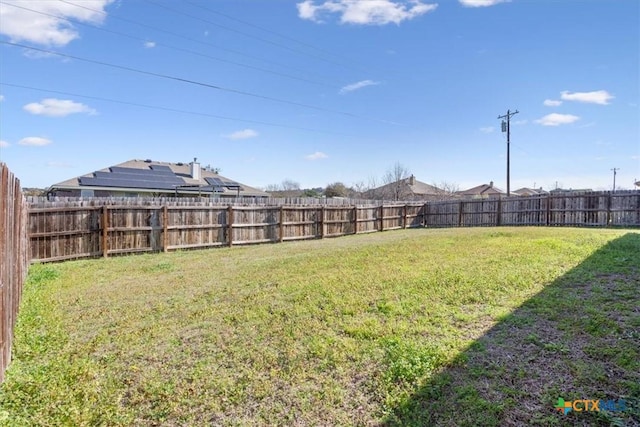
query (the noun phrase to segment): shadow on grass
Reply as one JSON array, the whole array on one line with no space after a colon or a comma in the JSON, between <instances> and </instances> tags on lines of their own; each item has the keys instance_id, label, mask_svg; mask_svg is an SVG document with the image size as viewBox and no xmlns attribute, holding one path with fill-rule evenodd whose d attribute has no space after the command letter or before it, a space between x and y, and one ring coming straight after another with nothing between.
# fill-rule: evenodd
<instances>
[{"instance_id":1,"label":"shadow on grass","mask_svg":"<svg viewBox=\"0 0 640 427\"><path fill-rule=\"evenodd\" d=\"M450 364L424 384L409 398L394 408L385 421L384 426L514 426L529 425L552 426L559 425L640 426L640 233L629 233L606 245L510 314L501 318L497 324L471 345ZM626 411L571 411L566 415L555 409L559 398L569 401L584 399L597 400L624 399Z\"/></svg>"}]
</instances>

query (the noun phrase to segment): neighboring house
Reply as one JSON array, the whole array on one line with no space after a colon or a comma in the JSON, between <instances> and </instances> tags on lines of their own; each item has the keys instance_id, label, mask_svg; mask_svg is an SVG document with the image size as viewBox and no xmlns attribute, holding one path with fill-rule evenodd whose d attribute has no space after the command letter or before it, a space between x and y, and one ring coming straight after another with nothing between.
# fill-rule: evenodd
<instances>
[{"instance_id":1,"label":"neighboring house","mask_svg":"<svg viewBox=\"0 0 640 427\"><path fill-rule=\"evenodd\" d=\"M495 198L503 196L506 196L506 192L494 186L493 181L488 184L483 184L469 189L456 192L456 195L463 197L484 198Z\"/></svg>"},{"instance_id":2,"label":"neighboring house","mask_svg":"<svg viewBox=\"0 0 640 427\"><path fill-rule=\"evenodd\" d=\"M524 187L519 189L511 192L513 193L513 194L521 196L527 196L542 195L547 194L549 193L541 188L537 189L535 189Z\"/></svg>"},{"instance_id":3,"label":"neighboring house","mask_svg":"<svg viewBox=\"0 0 640 427\"><path fill-rule=\"evenodd\" d=\"M413 200L440 200L443 196L445 192L437 187L431 185L417 180L413 174L410 177L398 180L398 181L381 186L363 193L363 197L367 199L404 200L402 201Z\"/></svg>"},{"instance_id":4,"label":"neighboring house","mask_svg":"<svg viewBox=\"0 0 640 427\"><path fill-rule=\"evenodd\" d=\"M568 189L556 188L549 191L550 194L554 195L567 194L572 195L570 194L586 193L593 192L593 190L589 188L581 189Z\"/></svg>"},{"instance_id":5,"label":"neighboring house","mask_svg":"<svg viewBox=\"0 0 640 427\"><path fill-rule=\"evenodd\" d=\"M219 198L242 197L267 198L268 194L258 189L234 181L220 175L208 167L203 169L195 158L192 163L170 163L147 160L132 160L52 185L46 193L53 196L70 197L124 197L215 197Z\"/></svg>"}]
</instances>

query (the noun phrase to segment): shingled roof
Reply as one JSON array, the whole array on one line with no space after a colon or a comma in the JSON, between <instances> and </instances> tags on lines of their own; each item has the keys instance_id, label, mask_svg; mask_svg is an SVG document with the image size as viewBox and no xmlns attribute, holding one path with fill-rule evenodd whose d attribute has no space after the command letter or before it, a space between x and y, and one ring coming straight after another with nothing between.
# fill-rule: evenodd
<instances>
[{"instance_id":1,"label":"shingled roof","mask_svg":"<svg viewBox=\"0 0 640 427\"><path fill-rule=\"evenodd\" d=\"M52 185L47 192L61 195L78 193L84 190L93 190L96 194L107 195L129 194L146 195L182 196L187 195L195 196L202 195L229 197L241 196L246 197L268 197L268 194L260 190L235 181L220 175L210 168L202 168L198 162L194 161L189 163L173 163L148 160L131 160L77 177Z\"/></svg>"}]
</instances>

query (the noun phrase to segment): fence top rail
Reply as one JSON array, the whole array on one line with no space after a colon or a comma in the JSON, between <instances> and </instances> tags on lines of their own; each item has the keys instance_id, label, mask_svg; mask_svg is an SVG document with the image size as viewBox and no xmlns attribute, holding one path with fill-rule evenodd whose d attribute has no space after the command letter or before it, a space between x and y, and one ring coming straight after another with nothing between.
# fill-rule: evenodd
<instances>
[{"instance_id":1,"label":"fence top rail","mask_svg":"<svg viewBox=\"0 0 640 427\"><path fill-rule=\"evenodd\" d=\"M102 209L102 206L84 206L80 207L76 206L71 206L67 207L55 207L33 208L29 208L29 213L49 213L64 212L85 211L98 210Z\"/></svg>"}]
</instances>

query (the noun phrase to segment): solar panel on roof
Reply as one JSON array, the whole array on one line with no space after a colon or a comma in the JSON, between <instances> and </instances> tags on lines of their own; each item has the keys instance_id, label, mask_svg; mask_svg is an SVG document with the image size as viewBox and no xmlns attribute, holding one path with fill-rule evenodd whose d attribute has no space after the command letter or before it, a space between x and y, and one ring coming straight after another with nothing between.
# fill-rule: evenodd
<instances>
[{"instance_id":1,"label":"solar panel on roof","mask_svg":"<svg viewBox=\"0 0 640 427\"><path fill-rule=\"evenodd\" d=\"M173 190L176 185L172 183L150 181L135 179L130 179L108 178L103 177L99 178L87 177L80 177L80 185L92 186L113 187L131 188L154 189Z\"/></svg>"},{"instance_id":2,"label":"solar panel on roof","mask_svg":"<svg viewBox=\"0 0 640 427\"><path fill-rule=\"evenodd\" d=\"M215 177L212 178L209 177L205 178L206 182L210 184L210 185L219 186L223 186L225 185L223 181L219 178Z\"/></svg>"},{"instance_id":3,"label":"solar panel on roof","mask_svg":"<svg viewBox=\"0 0 640 427\"><path fill-rule=\"evenodd\" d=\"M159 169L149 169L147 168L143 169L135 168L115 167L111 167L110 170L113 173L125 174L144 175L163 175L165 176L174 175L170 168L166 167Z\"/></svg>"},{"instance_id":4,"label":"solar panel on roof","mask_svg":"<svg viewBox=\"0 0 640 427\"><path fill-rule=\"evenodd\" d=\"M144 171L150 171L150 169L146 168L147 169L130 168L114 166L109 168L111 172L116 173L125 173L138 174L142 174L146 172Z\"/></svg>"},{"instance_id":5,"label":"solar panel on roof","mask_svg":"<svg viewBox=\"0 0 640 427\"><path fill-rule=\"evenodd\" d=\"M172 169L168 166L162 165L150 165L151 169L157 171L165 171L173 174L173 173Z\"/></svg>"},{"instance_id":6,"label":"solar panel on roof","mask_svg":"<svg viewBox=\"0 0 640 427\"><path fill-rule=\"evenodd\" d=\"M183 179L176 176L171 170L166 167L159 170L143 169L116 167L110 168L111 172L101 172L99 171L94 174L96 178L106 178L126 180L140 181L140 180L149 182L180 185L184 183Z\"/></svg>"}]
</instances>

